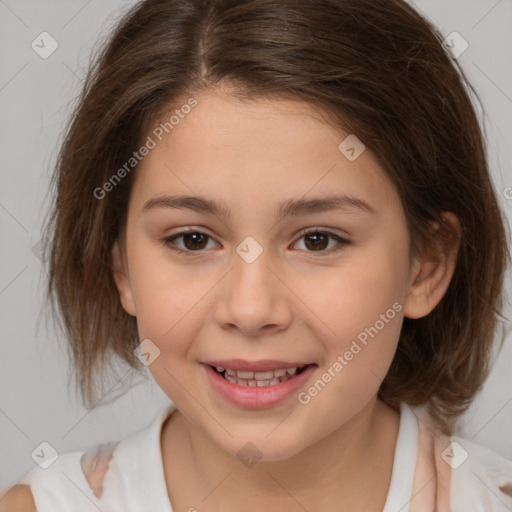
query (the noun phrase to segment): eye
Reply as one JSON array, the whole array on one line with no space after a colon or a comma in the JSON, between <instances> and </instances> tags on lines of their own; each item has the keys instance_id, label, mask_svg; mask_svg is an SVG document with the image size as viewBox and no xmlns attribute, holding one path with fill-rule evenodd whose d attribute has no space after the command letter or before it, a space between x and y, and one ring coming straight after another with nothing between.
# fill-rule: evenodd
<instances>
[{"instance_id":1,"label":"eye","mask_svg":"<svg viewBox=\"0 0 512 512\"><path fill-rule=\"evenodd\" d=\"M192 252L202 252L206 245L206 241L211 238L210 236L197 230L190 229L185 231L182 231L169 237L164 238L162 241L170 250L181 253ZM173 241L180 238L183 238L184 249L178 248Z\"/></svg>"},{"instance_id":2,"label":"eye","mask_svg":"<svg viewBox=\"0 0 512 512\"><path fill-rule=\"evenodd\" d=\"M307 252L320 252L329 254L340 250L344 248L344 246L352 244L351 242L335 234L328 231L321 231L317 229L308 229L300 231L301 238L306 240L305 246L308 249ZM324 250L329 244L329 238L335 240L339 244L328 250Z\"/></svg>"},{"instance_id":3,"label":"eye","mask_svg":"<svg viewBox=\"0 0 512 512\"><path fill-rule=\"evenodd\" d=\"M330 253L338 251L351 244L351 242L335 234L328 231L321 231L317 229L305 229L298 234L306 240L305 246L307 252L313 252ZM214 240L208 235L200 231L190 229L175 234L162 240L162 243L172 251L180 253L203 252L207 247L208 239ZM336 241L338 243L332 248L325 250L329 245L329 239ZM182 239L183 244L183 248L178 247L174 240Z\"/></svg>"}]
</instances>

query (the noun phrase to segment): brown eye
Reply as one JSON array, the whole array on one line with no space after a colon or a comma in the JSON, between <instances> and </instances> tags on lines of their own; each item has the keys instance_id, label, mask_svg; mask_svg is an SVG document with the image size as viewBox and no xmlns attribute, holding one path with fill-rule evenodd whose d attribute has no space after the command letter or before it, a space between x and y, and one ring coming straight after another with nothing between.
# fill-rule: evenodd
<instances>
[{"instance_id":1,"label":"brown eye","mask_svg":"<svg viewBox=\"0 0 512 512\"><path fill-rule=\"evenodd\" d=\"M201 252L207 248L207 241L212 238L208 235L199 231L183 231L181 232L166 238L161 241L170 249L177 252ZM174 241L181 238L182 240L183 248L177 247Z\"/></svg>"},{"instance_id":2,"label":"brown eye","mask_svg":"<svg viewBox=\"0 0 512 512\"><path fill-rule=\"evenodd\" d=\"M344 246L352 244L351 242L335 234L326 231L312 230L305 230L301 232L301 238L305 240L305 245L307 252L311 252L330 253L335 252L344 248ZM329 245L329 240L332 239L339 243L332 248L326 250Z\"/></svg>"},{"instance_id":3,"label":"brown eye","mask_svg":"<svg viewBox=\"0 0 512 512\"><path fill-rule=\"evenodd\" d=\"M205 242L208 237L201 233L188 233L183 235L183 243L187 249L192 250L202 249L206 246Z\"/></svg>"},{"instance_id":4,"label":"brown eye","mask_svg":"<svg viewBox=\"0 0 512 512\"><path fill-rule=\"evenodd\" d=\"M305 235L304 239L306 240L306 248L313 250L321 250L326 248L329 244L329 236L324 233L316 232Z\"/></svg>"},{"instance_id":5,"label":"brown eye","mask_svg":"<svg viewBox=\"0 0 512 512\"><path fill-rule=\"evenodd\" d=\"M301 233L301 238L305 240L306 252L315 252L329 254L342 249L347 245L351 245L351 242L333 233L327 231L311 230L305 230ZM180 253L204 252L207 248L209 239L214 240L210 236L202 232L189 230L180 232L162 240L163 244L171 250ZM181 238L182 240L182 248L174 241ZM329 244L332 239L338 243L329 248Z\"/></svg>"}]
</instances>

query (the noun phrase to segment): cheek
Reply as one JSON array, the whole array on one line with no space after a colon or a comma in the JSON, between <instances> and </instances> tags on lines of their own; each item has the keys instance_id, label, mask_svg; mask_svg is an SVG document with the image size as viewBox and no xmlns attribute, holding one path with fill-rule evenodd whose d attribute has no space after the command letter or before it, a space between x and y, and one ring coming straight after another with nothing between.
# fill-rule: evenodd
<instances>
[{"instance_id":1,"label":"cheek","mask_svg":"<svg viewBox=\"0 0 512 512\"><path fill-rule=\"evenodd\" d=\"M215 282L209 282L207 277L184 269L179 266L170 264L168 259L159 255L154 257L154 250L141 250L133 260L141 263L133 273L133 279L136 286L137 324L140 340L149 339L158 347L158 355L148 368L158 386L169 396L180 410L188 411L189 416L200 422L197 409L190 408L190 396L199 396L201 391L198 387L194 372L198 371L196 361L199 357L198 348L193 342L200 336L200 330L210 307L210 298L208 292Z\"/></svg>"},{"instance_id":2,"label":"cheek","mask_svg":"<svg viewBox=\"0 0 512 512\"><path fill-rule=\"evenodd\" d=\"M316 285L308 294L308 305L315 313L322 332L326 333L323 339L328 358L323 362L328 369L341 356L343 370L335 373L344 376L341 380L349 379L355 388L366 385L378 387L379 381L383 379L394 356L400 332L403 316L402 311L406 293L408 258L408 250L407 239L403 237L393 237L382 234L364 247L348 253L341 266L329 270L321 286Z\"/></svg>"},{"instance_id":3,"label":"cheek","mask_svg":"<svg viewBox=\"0 0 512 512\"><path fill-rule=\"evenodd\" d=\"M214 283L209 283L207 273L190 272L190 267L172 265L166 251L159 247L141 243L133 246L130 272L132 281L137 312L137 324L141 339L148 338L155 341L162 351L175 353L185 351L189 339L194 339L195 332L200 326L200 318L205 315L205 310L208 306L208 292Z\"/></svg>"}]
</instances>

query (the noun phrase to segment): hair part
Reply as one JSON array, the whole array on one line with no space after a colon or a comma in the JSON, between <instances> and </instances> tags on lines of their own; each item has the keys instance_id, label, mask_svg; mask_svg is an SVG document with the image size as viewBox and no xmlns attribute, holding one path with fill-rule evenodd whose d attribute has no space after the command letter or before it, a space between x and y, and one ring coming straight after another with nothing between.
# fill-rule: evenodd
<instances>
[{"instance_id":1,"label":"hair part","mask_svg":"<svg viewBox=\"0 0 512 512\"><path fill-rule=\"evenodd\" d=\"M445 226L441 213L451 211L460 219L462 229L455 273L444 298L428 316L418 319L404 319L397 351L379 390L379 398L397 410L399 401L426 406L434 422L446 433L451 432L455 421L469 406L486 379L503 304L503 278L510 256L504 222L490 178L484 139L469 93L479 98L456 61L444 50L440 32L403 0L145 0L132 7L120 21L90 67L82 91L62 145L52 183L57 191L46 233L51 240L48 296L66 334L80 392L87 405L95 406L97 389L103 370L115 356L135 370L143 367L133 351L139 343L136 320L123 310L112 274L111 250L114 242L122 236L136 167L100 200L94 194L129 158L147 136L155 120L167 109L181 107L176 101L208 88L227 87L238 100L285 98L305 101L330 115L336 125L355 134L375 154L400 195L412 242L412 255L420 242L428 241L433 221Z\"/></svg>"}]
</instances>

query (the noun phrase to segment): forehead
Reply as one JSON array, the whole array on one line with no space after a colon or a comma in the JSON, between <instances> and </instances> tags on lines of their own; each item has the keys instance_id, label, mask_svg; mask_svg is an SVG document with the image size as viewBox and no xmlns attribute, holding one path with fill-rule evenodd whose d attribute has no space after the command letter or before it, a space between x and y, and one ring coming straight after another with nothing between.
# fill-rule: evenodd
<instances>
[{"instance_id":1,"label":"forehead","mask_svg":"<svg viewBox=\"0 0 512 512\"><path fill-rule=\"evenodd\" d=\"M271 202L295 197L331 195L335 193L358 197L378 207L389 206L390 198L397 199L396 192L371 151L366 149L354 160L347 159L345 139L353 143L355 135L329 124L321 111L313 105L301 101L285 99L258 99L241 102L228 93L215 90L208 90L179 99L157 118L142 140L149 136L156 143L137 168L133 193L140 209L149 197L174 193L224 198L235 208ZM193 108L179 108L190 103L189 98L197 102Z\"/></svg>"}]
</instances>

